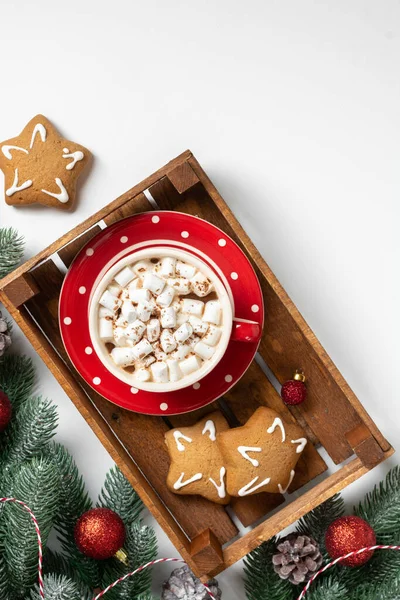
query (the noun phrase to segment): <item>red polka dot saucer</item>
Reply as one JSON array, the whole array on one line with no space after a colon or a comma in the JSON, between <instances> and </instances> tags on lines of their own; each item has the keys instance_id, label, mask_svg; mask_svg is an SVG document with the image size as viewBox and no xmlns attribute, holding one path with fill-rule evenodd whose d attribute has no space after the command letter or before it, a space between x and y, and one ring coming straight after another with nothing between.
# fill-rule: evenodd
<instances>
[{"instance_id":1,"label":"red polka dot saucer","mask_svg":"<svg viewBox=\"0 0 400 600\"><path fill-rule=\"evenodd\" d=\"M59 316L61 334L68 356L79 373L89 385L105 398L120 407L144 414L157 415L177 414L193 411L214 401L228 391L243 375L253 360L260 341L264 318L263 299L259 282L249 260L235 242L221 230L208 222L196 217L173 211L145 212L124 219L103 230L85 245L78 254L65 277L60 297ZM186 251L205 262L217 275L224 284L232 303L234 322L254 322L258 334L246 343L231 339L223 356L210 373L190 387L168 392L151 392L137 389L132 378L132 386L121 380L108 370L94 350L89 330L89 310L91 299L100 280L117 262L136 251L157 246L165 246Z\"/></svg>"}]
</instances>

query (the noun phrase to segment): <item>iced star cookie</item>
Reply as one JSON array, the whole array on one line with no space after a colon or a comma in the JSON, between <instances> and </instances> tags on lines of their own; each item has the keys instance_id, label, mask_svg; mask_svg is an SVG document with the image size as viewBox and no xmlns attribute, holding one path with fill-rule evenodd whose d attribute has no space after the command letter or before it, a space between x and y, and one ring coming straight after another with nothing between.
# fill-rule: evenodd
<instances>
[{"instance_id":1,"label":"iced star cookie","mask_svg":"<svg viewBox=\"0 0 400 600\"><path fill-rule=\"evenodd\" d=\"M223 504L229 504L230 498L226 491L226 470L216 440L218 434L227 430L229 426L224 417L217 411L206 416L193 426L174 429L167 432L165 438L171 460L171 464L167 478L167 486L174 493L184 495L200 495L216 503Z\"/></svg>"},{"instance_id":2,"label":"iced star cookie","mask_svg":"<svg viewBox=\"0 0 400 600\"><path fill-rule=\"evenodd\" d=\"M72 208L75 200L77 179L88 163L92 154L85 148L73 142L68 141L61 137L47 118L42 115L36 115L23 130L20 135L0 143L0 169L4 172L5 182L5 195L6 203L12 205L24 205L37 203L67 210Z\"/></svg>"},{"instance_id":3,"label":"iced star cookie","mask_svg":"<svg viewBox=\"0 0 400 600\"><path fill-rule=\"evenodd\" d=\"M301 428L296 425L284 423L277 412L266 407L259 407L244 426L221 432L216 438L227 470L227 490L230 495L242 497L262 492L277 493L286 493L295 475L295 467L307 443Z\"/></svg>"}]
</instances>

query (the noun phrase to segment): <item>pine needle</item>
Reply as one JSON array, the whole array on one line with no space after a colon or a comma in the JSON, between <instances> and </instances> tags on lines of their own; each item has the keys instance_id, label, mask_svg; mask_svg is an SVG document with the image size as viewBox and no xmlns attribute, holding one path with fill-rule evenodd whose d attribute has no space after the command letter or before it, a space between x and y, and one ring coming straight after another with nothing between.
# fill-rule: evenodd
<instances>
[{"instance_id":1,"label":"pine needle","mask_svg":"<svg viewBox=\"0 0 400 600\"><path fill-rule=\"evenodd\" d=\"M11 228L0 228L0 278L4 277L13 270L14 270L21 260L24 252L24 240L23 236L20 236L16 230L10 227Z\"/></svg>"}]
</instances>

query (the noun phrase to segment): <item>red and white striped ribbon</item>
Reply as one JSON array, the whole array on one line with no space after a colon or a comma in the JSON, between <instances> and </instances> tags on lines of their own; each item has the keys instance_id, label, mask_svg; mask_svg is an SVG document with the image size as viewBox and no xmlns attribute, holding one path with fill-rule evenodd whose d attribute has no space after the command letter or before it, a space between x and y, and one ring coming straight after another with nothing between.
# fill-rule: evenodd
<instances>
[{"instance_id":1,"label":"red and white striped ribbon","mask_svg":"<svg viewBox=\"0 0 400 600\"><path fill-rule=\"evenodd\" d=\"M308 582L303 589L297 600L302 600L306 594L312 584L318 576L341 561L348 558L362 553L367 551L376 550L400 550L400 546L396 545L376 545L362 548L358 550L350 552L347 554L339 557L335 559L326 565L313 575L313 576Z\"/></svg>"}]
</instances>

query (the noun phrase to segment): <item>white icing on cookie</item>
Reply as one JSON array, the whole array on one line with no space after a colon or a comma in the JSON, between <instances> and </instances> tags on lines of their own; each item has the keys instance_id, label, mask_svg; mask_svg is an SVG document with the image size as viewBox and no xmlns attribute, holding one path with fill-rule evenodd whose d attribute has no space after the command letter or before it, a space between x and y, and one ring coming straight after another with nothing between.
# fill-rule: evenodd
<instances>
[{"instance_id":1,"label":"white icing on cookie","mask_svg":"<svg viewBox=\"0 0 400 600\"><path fill-rule=\"evenodd\" d=\"M258 489L265 485L266 485L270 482L270 478L266 478L260 483L256 485L253 485L258 481L259 477L257 476L238 491L238 495L241 497L248 495L254 492Z\"/></svg>"},{"instance_id":2,"label":"white icing on cookie","mask_svg":"<svg viewBox=\"0 0 400 600\"><path fill-rule=\"evenodd\" d=\"M62 182L61 179L57 178L56 177L55 181L58 186L60 190L60 193L53 193L43 189L41 191L46 194L55 198L61 202L62 203L67 203L69 199L69 195Z\"/></svg>"},{"instance_id":3,"label":"white icing on cookie","mask_svg":"<svg viewBox=\"0 0 400 600\"><path fill-rule=\"evenodd\" d=\"M15 192L21 191L28 188L33 185L32 184L32 180L27 180L19 186L18 183L18 168L15 169L15 174L13 183L11 187L6 190L6 194L8 197L12 196Z\"/></svg>"},{"instance_id":4,"label":"white icing on cookie","mask_svg":"<svg viewBox=\"0 0 400 600\"><path fill-rule=\"evenodd\" d=\"M286 487L283 489L281 485L282 484L278 484L278 488L280 493L282 494L286 493L289 487L293 480L295 474L295 470L291 470L289 480Z\"/></svg>"},{"instance_id":5,"label":"white icing on cookie","mask_svg":"<svg viewBox=\"0 0 400 600\"><path fill-rule=\"evenodd\" d=\"M74 153L69 153L69 150L66 148L63 149L64 154L61 156L66 159L70 158L73 160L66 165L66 170L72 170L77 162L81 161L84 157L84 153L80 151L72 152Z\"/></svg>"},{"instance_id":6,"label":"white icing on cookie","mask_svg":"<svg viewBox=\"0 0 400 600\"><path fill-rule=\"evenodd\" d=\"M211 420L207 420L205 424L204 428L202 432L203 435L208 432L209 432L209 436L211 441L216 441L216 430L214 422Z\"/></svg>"},{"instance_id":7,"label":"white icing on cookie","mask_svg":"<svg viewBox=\"0 0 400 600\"><path fill-rule=\"evenodd\" d=\"M272 433L275 431L276 427L280 427L282 434L282 443L286 440L286 435L284 427L282 420L278 417L277 416L274 420L272 426L267 429L267 433Z\"/></svg>"},{"instance_id":8,"label":"white icing on cookie","mask_svg":"<svg viewBox=\"0 0 400 600\"><path fill-rule=\"evenodd\" d=\"M201 479L203 474L199 473L195 474L194 476L189 479L185 481L183 481L184 473L182 472L179 478L174 484L173 486L175 490L179 490L181 488Z\"/></svg>"},{"instance_id":9,"label":"white icing on cookie","mask_svg":"<svg viewBox=\"0 0 400 600\"><path fill-rule=\"evenodd\" d=\"M190 443L192 442L192 438L186 436L179 431L174 431L173 436L174 436L178 451L184 452L183 451L185 450L185 446L180 442L180 439L184 439L186 441Z\"/></svg>"},{"instance_id":10,"label":"white icing on cookie","mask_svg":"<svg viewBox=\"0 0 400 600\"><path fill-rule=\"evenodd\" d=\"M296 453L299 454L303 451L307 443L307 439L305 438L298 438L300 439L292 440L291 439L291 443L295 444L299 444L296 450Z\"/></svg>"},{"instance_id":11,"label":"white icing on cookie","mask_svg":"<svg viewBox=\"0 0 400 600\"><path fill-rule=\"evenodd\" d=\"M40 123L38 123L34 128L32 134L30 145L31 150L32 149L35 139L37 132L40 136L43 143L44 141L45 143L47 134L45 127Z\"/></svg>"},{"instance_id":12,"label":"white icing on cookie","mask_svg":"<svg viewBox=\"0 0 400 600\"><path fill-rule=\"evenodd\" d=\"M248 456L248 452L260 452L263 450L259 447L255 447L239 446L237 449L239 453L255 467L259 467L259 462L255 459Z\"/></svg>"},{"instance_id":13,"label":"white icing on cookie","mask_svg":"<svg viewBox=\"0 0 400 600\"><path fill-rule=\"evenodd\" d=\"M18 146L9 145L5 145L3 146L2 147L2 151L4 155L6 158L11 160L13 158L10 151L12 150L16 150L29 154L29 151L23 148Z\"/></svg>"},{"instance_id":14,"label":"white icing on cookie","mask_svg":"<svg viewBox=\"0 0 400 600\"><path fill-rule=\"evenodd\" d=\"M225 467L221 467L220 472L220 482L218 485L210 476L209 480L215 487L217 490L219 498L225 498L226 496L225 484L224 479L226 472L226 471Z\"/></svg>"}]
</instances>

